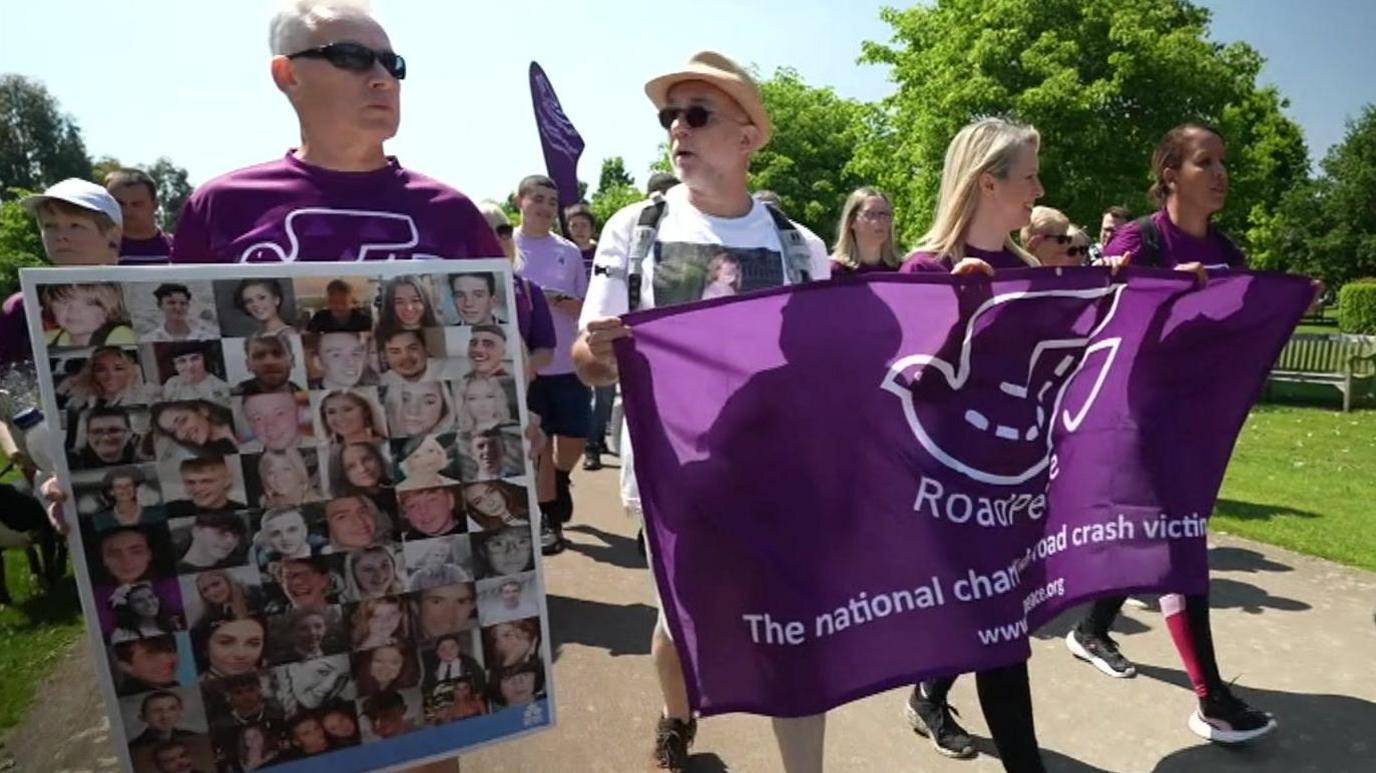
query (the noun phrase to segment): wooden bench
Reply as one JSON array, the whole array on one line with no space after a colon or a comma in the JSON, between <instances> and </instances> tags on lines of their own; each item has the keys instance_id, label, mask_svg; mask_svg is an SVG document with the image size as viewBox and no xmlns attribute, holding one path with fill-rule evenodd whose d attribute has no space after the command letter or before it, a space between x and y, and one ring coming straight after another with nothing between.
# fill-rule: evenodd
<instances>
[{"instance_id":1,"label":"wooden bench","mask_svg":"<svg viewBox=\"0 0 1376 773\"><path fill-rule=\"evenodd\" d=\"M1338 389L1343 396L1343 412L1349 411L1354 391L1357 387L1376 383L1376 337L1338 334L1295 334L1285 347L1269 375L1269 381L1329 385Z\"/></svg>"}]
</instances>

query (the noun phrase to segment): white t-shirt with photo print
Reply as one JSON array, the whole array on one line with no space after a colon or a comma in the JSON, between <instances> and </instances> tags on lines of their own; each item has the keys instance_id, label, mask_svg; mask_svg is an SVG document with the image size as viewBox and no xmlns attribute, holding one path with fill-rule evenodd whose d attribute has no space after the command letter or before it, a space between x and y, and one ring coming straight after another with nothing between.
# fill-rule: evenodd
<instances>
[{"instance_id":1,"label":"white t-shirt with photo print","mask_svg":"<svg viewBox=\"0 0 1376 773\"><path fill-rule=\"evenodd\" d=\"M704 214L689 202L685 185L674 186L665 194L666 210L656 234L656 243L641 265L641 310L779 286L786 284L785 257L775 223L763 204L756 202L748 214L735 219ZM622 315L630 311L626 279L631 242L642 211L653 203L647 200L621 209L608 220L599 239L592 274L579 323L580 331L593 319ZM639 510L639 494L635 479L629 435L623 425L621 443L621 486L623 502L629 507ZM811 253L810 279L819 280L830 278L830 263L825 244L811 232L795 223Z\"/></svg>"}]
</instances>

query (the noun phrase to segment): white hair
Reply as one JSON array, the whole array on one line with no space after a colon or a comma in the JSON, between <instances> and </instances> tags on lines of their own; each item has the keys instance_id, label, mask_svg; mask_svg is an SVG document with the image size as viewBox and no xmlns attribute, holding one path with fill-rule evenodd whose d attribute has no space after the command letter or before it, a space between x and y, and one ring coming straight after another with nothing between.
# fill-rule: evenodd
<instances>
[{"instance_id":1,"label":"white hair","mask_svg":"<svg viewBox=\"0 0 1376 773\"><path fill-rule=\"evenodd\" d=\"M271 20L269 44L273 55L288 55L311 47L313 34L324 23L344 18L371 19L368 0L283 0L280 9Z\"/></svg>"}]
</instances>

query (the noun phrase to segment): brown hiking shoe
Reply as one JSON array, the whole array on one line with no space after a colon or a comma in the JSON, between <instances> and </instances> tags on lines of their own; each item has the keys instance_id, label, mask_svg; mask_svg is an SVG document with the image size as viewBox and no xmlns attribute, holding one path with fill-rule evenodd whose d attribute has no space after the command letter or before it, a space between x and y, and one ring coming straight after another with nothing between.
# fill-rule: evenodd
<instances>
[{"instance_id":1,"label":"brown hiking shoe","mask_svg":"<svg viewBox=\"0 0 1376 773\"><path fill-rule=\"evenodd\" d=\"M655 747L652 756L655 767L677 773L684 771L688 765L689 751L696 734L696 719L683 720L661 717L656 727Z\"/></svg>"}]
</instances>

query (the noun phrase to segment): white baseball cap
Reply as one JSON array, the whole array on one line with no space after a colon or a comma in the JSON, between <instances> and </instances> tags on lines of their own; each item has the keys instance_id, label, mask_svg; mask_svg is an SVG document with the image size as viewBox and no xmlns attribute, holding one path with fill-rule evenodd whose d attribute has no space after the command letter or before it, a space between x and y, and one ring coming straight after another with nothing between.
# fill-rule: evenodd
<instances>
[{"instance_id":1,"label":"white baseball cap","mask_svg":"<svg viewBox=\"0 0 1376 773\"><path fill-rule=\"evenodd\" d=\"M31 214L36 215L37 208L47 201L53 200L62 201L81 208L106 215L118 226L122 227L122 211L118 202L105 188L92 182L78 178L67 178L51 186L41 194L36 194L23 198L19 203Z\"/></svg>"}]
</instances>

